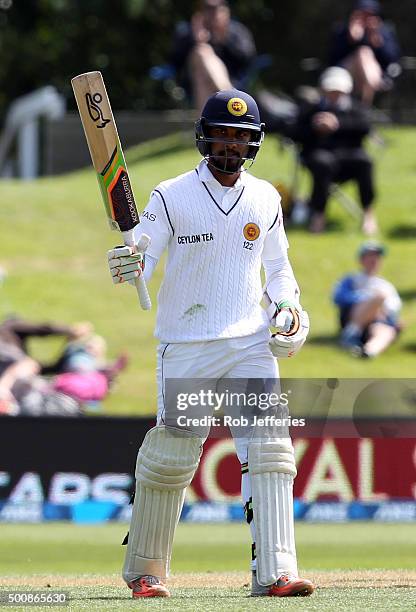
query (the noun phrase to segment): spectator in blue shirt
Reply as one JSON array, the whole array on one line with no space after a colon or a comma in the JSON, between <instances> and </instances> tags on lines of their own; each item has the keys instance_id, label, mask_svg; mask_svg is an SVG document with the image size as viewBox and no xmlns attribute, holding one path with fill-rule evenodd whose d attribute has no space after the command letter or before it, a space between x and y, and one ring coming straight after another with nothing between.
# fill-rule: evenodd
<instances>
[{"instance_id":1,"label":"spectator in blue shirt","mask_svg":"<svg viewBox=\"0 0 416 612\"><path fill-rule=\"evenodd\" d=\"M371 106L375 93L383 89L385 85L389 66L398 62L400 57L400 48L393 27L385 22L382 17L380 3L376 0L358 0L351 14L347 23L335 26L330 46L329 61L330 65L338 65L347 69L351 74L354 81L354 91L365 104Z\"/></svg>"},{"instance_id":2,"label":"spectator in blue shirt","mask_svg":"<svg viewBox=\"0 0 416 612\"><path fill-rule=\"evenodd\" d=\"M345 276L337 283L333 295L333 300L339 309L341 332L341 345L356 355L364 357L375 357L387 348L395 339L400 329L398 318L401 307L401 301L397 291L391 283L377 275L386 249L381 244L373 242L369 242L362 245L359 251L358 256L362 271Z\"/></svg>"}]
</instances>

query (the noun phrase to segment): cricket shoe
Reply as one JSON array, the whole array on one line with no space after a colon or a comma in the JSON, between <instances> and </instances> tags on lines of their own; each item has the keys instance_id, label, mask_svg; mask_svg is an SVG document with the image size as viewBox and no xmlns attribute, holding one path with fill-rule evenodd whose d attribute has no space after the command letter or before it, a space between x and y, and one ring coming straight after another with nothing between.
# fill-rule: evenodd
<instances>
[{"instance_id":1,"label":"cricket shoe","mask_svg":"<svg viewBox=\"0 0 416 612\"><path fill-rule=\"evenodd\" d=\"M308 596L312 594L315 588L311 581L293 576L289 574L282 574L274 584L266 586L261 585L257 582L256 571L252 571L252 585L251 596L275 596L279 597L302 596Z\"/></svg>"},{"instance_id":2,"label":"cricket shoe","mask_svg":"<svg viewBox=\"0 0 416 612\"><path fill-rule=\"evenodd\" d=\"M170 597L170 592L166 587L157 577L150 575L144 575L128 583L128 585L132 590L132 598L153 597Z\"/></svg>"}]
</instances>

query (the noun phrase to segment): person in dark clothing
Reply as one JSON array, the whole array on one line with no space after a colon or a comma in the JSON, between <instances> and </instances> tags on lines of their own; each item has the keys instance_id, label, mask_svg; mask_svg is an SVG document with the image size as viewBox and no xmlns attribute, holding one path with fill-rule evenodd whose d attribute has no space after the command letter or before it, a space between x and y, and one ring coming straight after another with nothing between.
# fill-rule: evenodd
<instances>
[{"instance_id":1,"label":"person in dark clothing","mask_svg":"<svg viewBox=\"0 0 416 612\"><path fill-rule=\"evenodd\" d=\"M373 182L373 163L363 147L363 140L370 130L370 124L367 112L360 104L351 98L352 84L351 76L345 69L338 67L330 67L323 72L320 79L321 97L319 101L311 104L301 110L295 130L295 138L301 145L301 162L312 172L313 188L309 201L310 219L310 230L316 234L325 230L325 210L332 183L354 179L358 184L361 202L364 211L362 228L365 234L373 234L378 230L372 207L375 194Z\"/></svg>"},{"instance_id":2,"label":"person in dark clothing","mask_svg":"<svg viewBox=\"0 0 416 612\"><path fill-rule=\"evenodd\" d=\"M190 83L196 107L201 110L207 98L218 90L228 90L238 85L246 74L249 66L256 55L255 43L249 30L242 24L231 18L229 6L226 0L201 0L198 11L193 14L190 23L182 22L178 24L175 35L174 46L171 61L179 75Z\"/></svg>"},{"instance_id":3,"label":"person in dark clothing","mask_svg":"<svg viewBox=\"0 0 416 612\"><path fill-rule=\"evenodd\" d=\"M400 48L393 27L382 20L380 3L376 0L359 0L355 5L347 23L335 25L330 45L329 60L330 65L337 65L345 67L353 77L355 94L365 103L370 106L373 100L375 92L382 90L385 85L389 66L398 62L400 57Z\"/></svg>"}]
</instances>

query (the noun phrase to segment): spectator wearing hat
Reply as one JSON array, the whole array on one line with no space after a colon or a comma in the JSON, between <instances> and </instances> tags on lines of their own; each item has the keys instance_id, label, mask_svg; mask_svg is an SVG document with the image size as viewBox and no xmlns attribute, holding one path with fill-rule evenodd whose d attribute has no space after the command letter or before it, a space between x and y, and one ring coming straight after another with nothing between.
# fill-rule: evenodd
<instances>
[{"instance_id":1,"label":"spectator wearing hat","mask_svg":"<svg viewBox=\"0 0 416 612\"><path fill-rule=\"evenodd\" d=\"M373 163L363 146L363 142L371 127L368 112L360 103L352 99L351 94L353 85L351 76L346 69L339 67L330 67L323 72L320 79L321 96L319 100L305 106L301 111L294 132L294 137L301 147L301 162L310 170L313 180L312 192L308 202L310 214L310 232L319 233L325 229L325 211L332 183L353 180L357 181L362 208L364 212L362 228L367 235L374 234L378 229L372 206L375 195L373 176Z\"/></svg>"},{"instance_id":2,"label":"spectator wearing hat","mask_svg":"<svg viewBox=\"0 0 416 612\"><path fill-rule=\"evenodd\" d=\"M382 262L382 258L386 253L385 247L379 243L369 242L362 245L358 252L358 257L361 268L359 272L345 276L337 283L333 295L333 300L339 309L341 332L340 342L343 347L362 357L375 357L385 350L396 338L400 328L398 319L401 307L401 300L395 287L388 281L377 275Z\"/></svg>"},{"instance_id":3,"label":"spectator wearing hat","mask_svg":"<svg viewBox=\"0 0 416 612\"><path fill-rule=\"evenodd\" d=\"M238 85L246 74L250 64L256 55L255 43L251 33L243 24L231 18L230 10L226 0L200 0L197 11L193 14L190 23L182 22L178 24L175 36L172 63L178 72L190 85L196 106L200 111L209 96L220 90L228 90Z\"/></svg>"},{"instance_id":4,"label":"spectator wearing hat","mask_svg":"<svg viewBox=\"0 0 416 612\"><path fill-rule=\"evenodd\" d=\"M383 89L385 85L389 67L399 61L400 55L400 48L393 27L385 22L382 17L380 3L376 0L358 0L346 23L335 26L330 46L329 60L330 64L343 66L351 73L354 83L354 90L358 97L367 105L371 106L375 93Z\"/></svg>"}]
</instances>

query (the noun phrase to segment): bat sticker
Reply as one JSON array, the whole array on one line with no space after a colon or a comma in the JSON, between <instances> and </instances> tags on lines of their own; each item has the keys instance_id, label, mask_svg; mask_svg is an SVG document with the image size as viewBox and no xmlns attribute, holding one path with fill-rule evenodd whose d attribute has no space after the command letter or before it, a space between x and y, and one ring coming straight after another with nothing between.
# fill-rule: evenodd
<instances>
[{"instance_id":1,"label":"bat sticker","mask_svg":"<svg viewBox=\"0 0 416 612\"><path fill-rule=\"evenodd\" d=\"M101 124L97 124L96 128L104 128L112 119L105 119L102 110L99 105L102 101L102 96L100 93L96 93L92 96L88 92L85 97L86 97L86 101L88 112L91 118L95 122L101 120Z\"/></svg>"}]
</instances>

